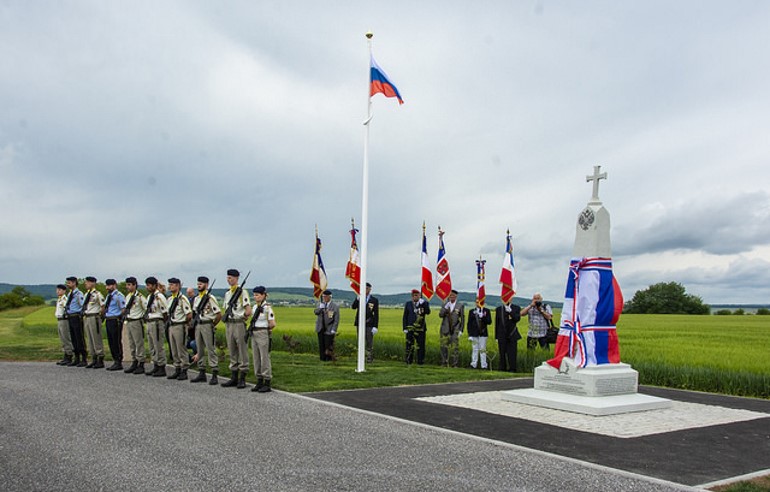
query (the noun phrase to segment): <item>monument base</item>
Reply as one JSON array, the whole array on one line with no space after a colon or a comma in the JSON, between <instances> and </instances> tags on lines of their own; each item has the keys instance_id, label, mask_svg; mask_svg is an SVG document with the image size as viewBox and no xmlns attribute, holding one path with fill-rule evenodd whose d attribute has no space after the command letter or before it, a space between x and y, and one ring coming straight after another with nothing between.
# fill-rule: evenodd
<instances>
[{"instance_id":1,"label":"monument base","mask_svg":"<svg viewBox=\"0 0 770 492\"><path fill-rule=\"evenodd\" d=\"M596 397L576 396L571 394L533 389L510 390L503 393L502 399L507 401L595 416L603 416L668 408L672 407L672 401L647 395L635 394Z\"/></svg>"},{"instance_id":2,"label":"monument base","mask_svg":"<svg viewBox=\"0 0 770 492\"><path fill-rule=\"evenodd\" d=\"M622 363L614 364L606 364L582 368L577 367L571 359L565 358L559 370L545 363L535 369L535 381L534 388L504 392L502 398L508 401L597 416L644 411L671 407L672 402L666 399L637 394L638 372L632 369L630 365Z\"/></svg>"}]
</instances>

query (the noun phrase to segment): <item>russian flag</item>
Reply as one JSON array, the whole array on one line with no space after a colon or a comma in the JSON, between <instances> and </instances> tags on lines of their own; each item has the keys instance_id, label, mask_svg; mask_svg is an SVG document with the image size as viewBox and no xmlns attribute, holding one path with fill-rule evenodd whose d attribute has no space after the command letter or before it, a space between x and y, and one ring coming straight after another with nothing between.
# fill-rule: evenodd
<instances>
[{"instance_id":1,"label":"russian flag","mask_svg":"<svg viewBox=\"0 0 770 492\"><path fill-rule=\"evenodd\" d=\"M558 370L564 357L572 358L579 367L616 363L620 362L619 346L616 329L616 324L622 311L623 303L622 292L612 272L612 262L610 258L589 257L580 259L576 258L571 261L567 282L560 329L554 352L554 358L546 361Z\"/></svg>"},{"instance_id":2,"label":"russian flag","mask_svg":"<svg viewBox=\"0 0 770 492\"><path fill-rule=\"evenodd\" d=\"M403 104L403 101L397 88L389 79L382 68L378 65L372 56L370 59L370 97L378 93L382 93L387 97L397 97L399 104Z\"/></svg>"}]
</instances>

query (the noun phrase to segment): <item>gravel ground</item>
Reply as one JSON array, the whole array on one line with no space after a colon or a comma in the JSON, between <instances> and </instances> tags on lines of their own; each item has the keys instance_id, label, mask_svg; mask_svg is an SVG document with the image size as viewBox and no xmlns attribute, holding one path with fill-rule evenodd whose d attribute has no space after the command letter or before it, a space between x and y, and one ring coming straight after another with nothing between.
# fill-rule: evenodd
<instances>
[{"instance_id":1,"label":"gravel ground","mask_svg":"<svg viewBox=\"0 0 770 492\"><path fill-rule=\"evenodd\" d=\"M4 491L31 490L183 490L205 488L276 490L350 490L385 491L414 489L537 491L569 490L660 491L692 489L511 446L384 417L277 391L267 394L142 376L79 368L62 368L50 363L0 363L0 482Z\"/></svg>"}]
</instances>

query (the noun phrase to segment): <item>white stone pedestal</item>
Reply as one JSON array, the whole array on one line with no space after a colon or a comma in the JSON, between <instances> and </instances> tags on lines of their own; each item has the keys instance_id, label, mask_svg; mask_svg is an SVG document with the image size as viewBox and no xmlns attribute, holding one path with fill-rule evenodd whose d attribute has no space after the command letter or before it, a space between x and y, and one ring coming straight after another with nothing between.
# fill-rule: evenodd
<instances>
[{"instance_id":1,"label":"white stone pedestal","mask_svg":"<svg viewBox=\"0 0 770 492\"><path fill-rule=\"evenodd\" d=\"M670 400L637 393L638 383L638 373L627 364L606 364L582 368L577 367L568 359L564 359L561 368L557 370L546 363L535 369L535 383L533 389L514 390L503 393L503 400L591 415L609 415L665 408L669 408L672 404Z\"/></svg>"}]
</instances>

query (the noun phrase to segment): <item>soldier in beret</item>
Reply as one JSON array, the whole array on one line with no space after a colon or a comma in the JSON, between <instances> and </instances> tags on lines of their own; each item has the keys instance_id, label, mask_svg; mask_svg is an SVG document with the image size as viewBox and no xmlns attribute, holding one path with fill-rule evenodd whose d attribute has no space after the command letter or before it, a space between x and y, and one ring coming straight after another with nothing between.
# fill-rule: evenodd
<instances>
[{"instance_id":1,"label":"soldier in beret","mask_svg":"<svg viewBox=\"0 0 770 492\"><path fill-rule=\"evenodd\" d=\"M272 331L276 325L274 313L270 304L266 302L267 294L266 290L264 286L258 286L253 289L253 295L255 304L254 313L250 325L249 330L252 334L252 348L254 363L254 372L257 377L257 385L251 390L258 392L267 392L271 391L272 370L271 371L270 348Z\"/></svg>"},{"instance_id":2,"label":"soldier in beret","mask_svg":"<svg viewBox=\"0 0 770 492\"><path fill-rule=\"evenodd\" d=\"M101 320L102 308L104 304L104 299L101 293L95 288L97 280L94 276L87 276L85 280L86 291L83 308L84 326L88 339L88 343L91 348L93 359L86 367L89 368L104 368L104 351L103 342L100 329L101 325Z\"/></svg>"},{"instance_id":3,"label":"soldier in beret","mask_svg":"<svg viewBox=\"0 0 770 492\"><path fill-rule=\"evenodd\" d=\"M236 387L240 389L245 388L245 380L249 365L248 354L248 346L246 342L246 320L252 313L248 293L239 287L239 278L240 274L237 269L228 269L227 274L227 280L229 287L225 294L223 305L226 310L225 314L226 338L230 360L230 366L231 376L228 382L222 383L222 387Z\"/></svg>"},{"instance_id":4,"label":"soldier in beret","mask_svg":"<svg viewBox=\"0 0 770 492\"><path fill-rule=\"evenodd\" d=\"M146 372L145 375L156 377L166 377L166 358L164 344L164 322L168 312L168 307L165 298L159 290L158 280L155 277L151 276L146 278L145 283L148 294L147 304L144 317L147 324L147 335L151 356L153 363L153 369Z\"/></svg>"},{"instance_id":5,"label":"soldier in beret","mask_svg":"<svg viewBox=\"0 0 770 492\"><path fill-rule=\"evenodd\" d=\"M88 363L83 330L82 316L84 297L82 293L78 288L78 279L74 276L66 277L66 285L69 290L68 296L65 305L65 311L69 326L71 340L73 345L74 359L68 366L86 367Z\"/></svg>"},{"instance_id":6,"label":"soldier in beret","mask_svg":"<svg viewBox=\"0 0 770 492\"><path fill-rule=\"evenodd\" d=\"M168 283L170 294L167 301L169 305L168 317L169 321L169 340L175 371L166 379L186 380L189 364L188 353L186 347L186 329L187 323L192 319L192 309L189 301L185 295L181 293L181 281L177 278L173 277L168 279Z\"/></svg>"},{"instance_id":7,"label":"soldier in beret","mask_svg":"<svg viewBox=\"0 0 770 492\"><path fill-rule=\"evenodd\" d=\"M105 301L103 312L108 341L113 363L107 370L114 371L123 369L122 324L120 320L122 312L125 307L125 297L117 288L117 284L116 280L110 278L105 281L106 288L108 292Z\"/></svg>"},{"instance_id":8,"label":"soldier in beret","mask_svg":"<svg viewBox=\"0 0 770 492\"><path fill-rule=\"evenodd\" d=\"M144 374L145 351L144 340L144 327L143 322L147 304L145 297L138 291L137 280L135 277L128 277L125 281L128 294L126 297L126 305L123 313L124 325L123 329L127 334L129 351L131 356L132 362L128 368L124 369L124 373Z\"/></svg>"},{"instance_id":9,"label":"soldier in beret","mask_svg":"<svg viewBox=\"0 0 770 492\"><path fill-rule=\"evenodd\" d=\"M69 324L66 314L66 307L68 298L67 293L67 287L63 284L58 284L56 288L57 296L57 301L55 310L55 314L57 321L58 332L64 354L63 359L55 364L62 366L67 366L71 364L73 360L73 347L71 339Z\"/></svg>"},{"instance_id":10,"label":"soldier in beret","mask_svg":"<svg viewBox=\"0 0 770 492\"><path fill-rule=\"evenodd\" d=\"M206 382L205 362L204 358L208 353L208 360L212 375L209 385L218 385L218 358L215 343L215 326L221 319L221 310L215 298L208 290L209 278L201 275L197 280L197 288L199 293L195 298L193 306L193 316L199 316L199 320L195 328L195 338L198 352L195 357L198 363L199 375L192 379L190 383Z\"/></svg>"}]
</instances>

